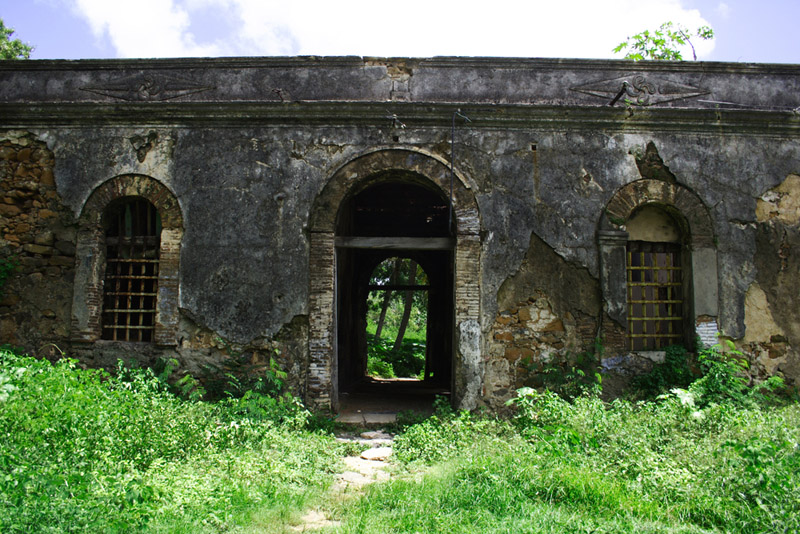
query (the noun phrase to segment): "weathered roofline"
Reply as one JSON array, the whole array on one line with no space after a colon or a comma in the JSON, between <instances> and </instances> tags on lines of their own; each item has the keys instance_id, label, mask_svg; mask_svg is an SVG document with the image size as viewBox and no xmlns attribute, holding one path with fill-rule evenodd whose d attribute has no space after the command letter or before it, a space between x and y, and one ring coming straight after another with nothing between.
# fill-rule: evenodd
<instances>
[{"instance_id":1,"label":"weathered roofline","mask_svg":"<svg viewBox=\"0 0 800 534\"><path fill-rule=\"evenodd\" d=\"M600 108L609 106L643 108L736 109L759 111L800 111L800 65L690 62L637 62L613 60L496 58L378 58L309 56L303 57L154 59L112 60L41 60L0 62L0 103L31 105L91 103L104 104L196 103L305 102L408 102L432 104L517 105L552 107Z\"/></svg>"},{"instance_id":2,"label":"weathered roofline","mask_svg":"<svg viewBox=\"0 0 800 534\"><path fill-rule=\"evenodd\" d=\"M453 114L459 110L470 117L469 129L501 128L506 130L561 131L593 129L614 132L671 132L721 134L740 134L785 137L800 137L800 114L792 111L728 109L641 108L619 106L611 107L543 106L510 104L479 104L467 102L440 103L390 102L372 103L342 101L336 102L233 102L226 103L174 102L106 104L90 103L38 104L0 104L0 128L15 129L44 129L56 127L272 127L303 125L332 127L367 126L390 130L400 125L409 131L415 128L450 128Z\"/></svg>"},{"instance_id":3,"label":"weathered roofline","mask_svg":"<svg viewBox=\"0 0 800 534\"><path fill-rule=\"evenodd\" d=\"M72 70L156 69L237 68L293 68L331 66L387 65L406 64L410 66L445 67L489 67L507 69L553 68L572 69L602 69L604 65L608 68L641 71L655 71L698 72L740 74L764 73L769 74L799 74L800 64L696 61L634 61L617 59L549 58L485 57L439 56L424 58L361 56L263 56L259 57L206 57L172 58L98 59L64 60L60 59L0 60L0 70Z\"/></svg>"}]
</instances>

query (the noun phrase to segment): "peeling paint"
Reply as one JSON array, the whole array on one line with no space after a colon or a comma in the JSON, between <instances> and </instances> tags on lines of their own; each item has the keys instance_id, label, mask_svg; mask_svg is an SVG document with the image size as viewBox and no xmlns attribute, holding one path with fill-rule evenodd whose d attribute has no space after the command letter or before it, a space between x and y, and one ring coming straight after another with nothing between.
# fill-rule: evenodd
<instances>
[{"instance_id":1,"label":"peeling paint","mask_svg":"<svg viewBox=\"0 0 800 534\"><path fill-rule=\"evenodd\" d=\"M768 191L758 199L756 209L756 217L759 222L766 222L772 220L777 220L788 225L796 225L800 224L800 175L790 174L780 185Z\"/></svg>"},{"instance_id":2,"label":"peeling paint","mask_svg":"<svg viewBox=\"0 0 800 534\"><path fill-rule=\"evenodd\" d=\"M743 340L744 343L751 343L768 342L775 335L783 335L782 329L776 324L765 293L761 288L758 283L753 283L747 291L745 299L745 321L746 331Z\"/></svg>"}]
</instances>

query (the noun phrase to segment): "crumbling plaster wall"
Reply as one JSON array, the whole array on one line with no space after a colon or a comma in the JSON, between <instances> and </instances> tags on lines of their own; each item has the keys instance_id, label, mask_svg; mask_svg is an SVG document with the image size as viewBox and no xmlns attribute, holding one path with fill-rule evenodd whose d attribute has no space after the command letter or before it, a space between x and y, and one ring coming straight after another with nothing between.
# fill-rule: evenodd
<instances>
[{"instance_id":1,"label":"crumbling plaster wall","mask_svg":"<svg viewBox=\"0 0 800 534\"><path fill-rule=\"evenodd\" d=\"M697 95L754 106L796 108L796 70L724 65L634 65L624 62L435 59L394 61L364 58L279 58L272 60L191 60L69 65L37 63L28 70L4 67L0 101L18 122L33 121L29 138L49 150L54 187L43 167L38 191L60 206L52 244L37 244L47 227L28 234L16 213L9 236L24 235L18 243L50 247L59 253L27 250L24 258L34 269L16 273L0 311L4 335L35 351L39 342L64 340L69 307L60 305L47 324L40 317L44 306L27 290L51 275L38 291L69 303L73 281L68 259L74 223L91 192L105 181L123 174L147 175L165 185L179 200L185 228L181 249L180 322L174 346L143 349L142 359L176 353L189 368L220 361L229 354L279 351L301 389L307 367L309 238L307 225L312 204L334 172L363 153L380 147L419 149L448 162L451 155L449 117L456 102L472 122L457 121L455 166L473 188L481 218L481 310L478 330L483 368L482 394L485 402L506 395L524 379L517 361L506 358L506 347L545 356L586 341L594 328L614 351L622 347L621 326L603 318L597 231L604 208L620 188L642 178L634 157L652 142L676 181L695 193L711 213L719 278L719 327L727 336L766 347L764 335L746 339L748 321L769 311L780 332L765 350L773 355L784 344L788 355L762 367L791 370L798 320L781 304L798 280L783 244L794 246L796 224L757 214L758 202L774 202L769 195L800 168L800 145L795 137L775 133L769 118L749 115L740 123L697 99ZM642 74L669 91L653 96L654 112L635 106L610 108L604 94L616 91L623 78ZM122 348L101 343L86 349L85 357L108 361ZM0 136L12 145L20 135L6 130ZM786 132L794 119L775 116ZM50 103L60 123L50 128ZM57 274L49 263L53 261L65 262ZM7 206L26 202L7 195ZM13 179L5 163L4 184Z\"/></svg>"},{"instance_id":2,"label":"crumbling plaster wall","mask_svg":"<svg viewBox=\"0 0 800 534\"><path fill-rule=\"evenodd\" d=\"M55 184L53 152L40 140L25 131L9 131L0 136L0 260L14 262L17 266L0 292L0 344L23 346L29 350L37 350L51 344L66 346L68 342L75 248L75 229L70 211L63 206Z\"/></svg>"},{"instance_id":3,"label":"crumbling plaster wall","mask_svg":"<svg viewBox=\"0 0 800 534\"><path fill-rule=\"evenodd\" d=\"M791 294L788 279L796 285L800 278L783 258L782 289L776 275L770 276L788 249L777 250L777 243L792 243L792 230L786 231L786 222L756 225L756 203L765 188L773 187L800 162L799 146L789 140L755 139L732 135L641 133L561 133L533 132L529 137L537 141L535 157L523 156L515 176L530 178L528 183L514 182L520 194L514 198L496 193L507 179L495 174L491 199L481 198L483 220L486 230L484 272L484 318L493 321L487 341L486 398L494 403L530 379L526 372L550 355L568 352L562 346L572 344L574 351L581 340L566 327L563 336L543 335L552 328L539 328L538 335L530 336L524 351L508 322L530 331L530 325L518 314L528 305L555 310L555 319L566 325L588 308L596 319L600 317L600 291L589 291L565 298L543 288L556 284L583 284L582 280L598 281L595 223L613 194L623 186L641 178L633 155L643 152L651 141L678 182L697 194L711 214L715 240L719 286L719 318L697 317L700 322L716 319L719 329L730 338L744 339L746 331L745 310L753 315L752 307L745 307L745 298L758 273L773 293ZM625 357L624 326L605 320L606 328L596 330L606 346L606 358L615 371L645 372L651 367L654 359ZM773 364L760 364L761 375L779 368L773 361L783 354L785 341L780 333L760 352L771 354ZM775 312L789 324L798 325L792 306L778 307ZM788 362L781 367L787 375L800 376ZM576 269L586 270L583 276L564 279L565 273L574 273ZM763 254L757 244L772 249L772 254ZM532 280L532 284L517 284L520 279ZM543 243L550 247L549 253L541 249ZM533 233L530 245L523 240ZM545 307L542 296L549 297ZM792 356L779 357L791 361Z\"/></svg>"},{"instance_id":4,"label":"crumbling plaster wall","mask_svg":"<svg viewBox=\"0 0 800 534\"><path fill-rule=\"evenodd\" d=\"M181 326L177 347L182 359L192 368L221 359L216 342L202 342L198 331L207 331L244 351L265 349L285 326L308 315L308 242L305 228L313 201L334 169L373 146L419 147L446 158L449 154L449 128L395 129L389 124L381 128L351 127L204 129L175 128L73 129L37 133L52 146L57 189L75 217L92 190L111 177L128 173L149 175L165 184L179 199L186 227L181 249ZM564 325L564 333L548 335L542 355L587 341L588 322L578 335L575 317L598 317L601 297L596 287L579 295L566 294L559 286L573 286L575 279L552 278L555 273L580 272L580 284L596 284L598 269L596 223L611 196L625 184L641 178L632 154L652 141L677 179L700 196L711 212L718 238L720 282L720 328L735 339L744 336L744 300L756 274L756 203L762 191L776 186L798 160L797 147L789 142L760 143L733 136L610 132L557 132L530 129L487 130L467 125L458 127L457 167L474 181L482 222L482 326L486 371L483 394L492 399L521 384L513 361L498 371L498 318L534 299ZM132 139L146 139L151 132L157 135L142 159ZM294 358L304 362L308 351L292 339ZM301 364L295 374L298 384L303 383Z\"/></svg>"},{"instance_id":5,"label":"crumbling plaster wall","mask_svg":"<svg viewBox=\"0 0 800 534\"><path fill-rule=\"evenodd\" d=\"M756 274L755 279L748 288L745 299L745 318L746 332L741 343L746 352L751 355L754 374L773 374L780 373L796 384L800 383L800 309L797 305L798 285L800 278L800 259L796 253L800 248L800 174L789 174L783 182L765 192L757 201L755 225L757 254L755 258Z\"/></svg>"}]
</instances>

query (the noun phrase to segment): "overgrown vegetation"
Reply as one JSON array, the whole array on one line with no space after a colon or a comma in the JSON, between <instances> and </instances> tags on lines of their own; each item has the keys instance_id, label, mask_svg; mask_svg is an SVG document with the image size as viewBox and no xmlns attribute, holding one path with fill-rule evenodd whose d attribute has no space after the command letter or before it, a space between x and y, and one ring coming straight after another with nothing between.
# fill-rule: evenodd
<instances>
[{"instance_id":1,"label":"overgrown vegetation","mask_svg":"<svg viewBox=\"0 0 800 534\"><path fill-rule=\"evenodd\" d=\"M19 355L6 348L0 352L0 532L223 532L245 525L261 524L268 532L279 518L284 524L287 517L323 491L337 467L337 447L330 436L306 430L309 413L296 402L279 405L273 399L253 393L218 404L178 399L151 370L120 368L117 377L100 370L81 370L74 360L64 358L55 364Z\"/></svg>"},{"instance_id":2,"label":"overgrown vegetation","mask_svg":"<svg viewBox=\"0 0 800 534\"><path fill-rule=\"evenodd\" d=\"M326 434L309 431L310 414L296 400L274 391L272 396L249 390L214 404L195 400L191 390L167 382L174 370L170 361L158 372L120 367L115 377L101 370L82 370L69 358L53 364L0 349L0 532L285 532L307 506L321 507L341 522L322 531L370 533L401 532L449 533L500 532L710 533L797 532L800 528L800 408L778 379L753 386L744 372L747 361L728 343L701 351L698 357L702 375L683 388L671 388L650 400L602 402L592 381L586 382L597 347L560 368L559 392L523 388L510 403L511 418L454 411L444 397L437 400L432 418L407 420L394 442L395 479L368 487L364 495L343 501L324 495L344 448ZM669 375L685 378L687 356L673 348L651 381L658 390Z\"/></svg>"},{"instance_id":3,"label":"overgrown vegetation","mask_svg":"<svg viewBox=\"0 0 800 534\"><path fill-rule=\"evenodd\" d=\"M367 300L367 358L369 375L382 378L392 378L401 377L423 379L426 350L427 306L427 290L412 290L403 288L427 286L428 282L427 274L416 262L408 258L393 257L382 262L373 271L370 281L371 288Z\"/></svg>"},{"instance_id":4,"label":"overgrown vegetation","mask_svg":"<svg viewBox=\"0 0 800 534\"><path fill-rule=\"evenodd\" d=\"M392 341L377 338L372 334L367 333L368 351L368 373L372 376L387 378L406 377L422 379L425 365L425 344L420 342L416 339L404 339L396 350Z\"/></svg>"},{"instance_id":5,"label":"overgrown vegetation","mask_svg":"<svg viewBox=\"0 0 800 534\"><path fill-rule=\"evenodd\" d=\"M800 524L796 509L800 503L800 407L792 402L777 407L766 393L739 380L741 365L728 363L737 356L716 347L703 353L705 375L686 389L676 389L651 401L605 403L590 391L569 400L549 390L521 389L512 403L515 417L505 421L478 415L448 411L440 405L432 418L413 426L395 440L396 458L413 476L371 487L366 496L341 512L342 526L334 532L424 532L428 533L517 532L546 533L577 532L631 533L798 532ZM420 466L429 466L419 475Z\"/></svg>"},{"instance_id":6,"label":"overgrown vegetation","mask_svg":"<svg viewBox=\"0 0 800 534\"><path fill-rule=\"evenodd\" d=\"M636 377L632 381L633 390L647 398L653 398L675 387L686 388L694 378L689 361L690 355L682 345L672 345L665 348L665 358L663 363L656 364L649 373Z\"/></svg>"},{"instance_id":7,"label":"overgrown vegetation","mask_svg":"<svg viewBox=\"0 0 800 534\"><path fill-rule=\"evenodd\" d=\"M543 365L541 371L537 370L537 365L532 362L528 363L529 373L542 382L536 386L541 386L569 400L585 395L599 395L602 390L602 377L599 371L599 366L604 350L601 340L597 338L589 349L575 353L569 352L563 357L554 357Z\"/></svg>"}]
</instances>

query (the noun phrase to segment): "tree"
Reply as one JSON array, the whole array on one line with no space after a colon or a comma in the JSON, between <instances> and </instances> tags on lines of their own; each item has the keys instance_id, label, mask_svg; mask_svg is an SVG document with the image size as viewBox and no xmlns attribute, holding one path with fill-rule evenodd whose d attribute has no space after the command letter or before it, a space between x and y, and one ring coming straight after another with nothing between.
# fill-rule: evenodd
<instances>
[{"instance_id":1,"label":"tree","mask_svg":"<svg viewBox=\"0 0 800 534\"><path fill-rule=\"evenodd\" d=\"M18 39L10 39L14 33L14 29L6 27L1 18L0 20L0 59L29 59L32 49L34 48Z\"/></svg>"},{"instance_id":2,"label":"tree","mask_svg":"<svg viewBox=\"0 0 800 534\"><path fill-rule=\"evenodd\" d=\"M404 311L398 330L394 346L392 350L396 352L400 349L411 314L411 311L413 303L414 291L406 290L404 296ZM408 285L413 286L416 284L417 264L414 260L409 260L408 267Z\"/></svg>"},{"instance_id":3,"label":"tree","mask_svg":"<svg viewBox=\"0 0 800 534\"><path fill-rule=\"evenodd\" d=\"M383 327L385 323L386 315L390 302L392 294L392 290L388 289L384 291L380 315L377 323L375 335L376 339L380 339ZM389 285L396 284L399 275L401 258L394 258L392 272L389 278ZM377 272L382 268L385 269L385 262L378 266ZM380 277L382 273L378 273L378 277ZM371 284L377 281L371 280ZM373 279L377 276L373 275Z\"/></svg>"},{"instance_id":4,"label":"tree","mask_svg":"<svg viewBox=\"0 0 800 534\"><path fill-rule=\"evenodd\" d=\"M691 32L680 24L675 25L671 22L664 22L659 29L652 32L647 30L628 38L613 49L614 53L625 53L624 59L639 60L672 60L683 61L683 56L679 48L688 44L692 51L693 59L697 60L695 48L692 39L710 40L714 38L714 33L712 28L708 26L700 26L696 32Z\"/></svg>"}]
</instances>

